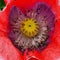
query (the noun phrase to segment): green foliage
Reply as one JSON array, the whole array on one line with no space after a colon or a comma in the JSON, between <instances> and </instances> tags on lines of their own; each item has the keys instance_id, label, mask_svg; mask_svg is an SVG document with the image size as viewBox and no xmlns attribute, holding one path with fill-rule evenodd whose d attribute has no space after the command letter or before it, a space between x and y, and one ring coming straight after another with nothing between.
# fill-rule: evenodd
<instances>
[{"instance_id":1,"label":"green foliage","mask_svg":"<svg viewBox=\"0 0 60 60\"><path fill-rule=\"evenodd\" d=\"M0 10L2 10L5 6L4 0L0 0Z\"/></svg>"}]
</instances>

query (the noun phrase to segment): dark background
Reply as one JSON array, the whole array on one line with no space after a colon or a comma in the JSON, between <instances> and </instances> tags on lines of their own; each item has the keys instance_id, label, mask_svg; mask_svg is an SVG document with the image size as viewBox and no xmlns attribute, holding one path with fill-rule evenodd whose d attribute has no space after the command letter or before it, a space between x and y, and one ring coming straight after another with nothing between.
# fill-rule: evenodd
<instances>
[{"instance_id":1,"label":"dark background","mask_svg":"<svg viewBox=\"0 0 60 60\"><path fill-rule=\"evenodd\" d=\"M5 6L4 0L0 0L0 10L2 10Z\"/></svg>"}]
</instances>

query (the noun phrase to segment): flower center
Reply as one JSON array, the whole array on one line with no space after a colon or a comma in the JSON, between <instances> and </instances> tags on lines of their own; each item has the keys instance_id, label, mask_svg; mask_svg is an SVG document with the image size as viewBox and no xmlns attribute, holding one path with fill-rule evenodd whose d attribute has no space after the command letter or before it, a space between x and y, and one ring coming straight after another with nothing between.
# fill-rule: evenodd
<instances>
[{"instance_id":1,"label":"flower center","mask_svg":"<svg viewBox=\"0 0 60 60\"><path fill-rule=\"evenodd\" d=\"M26 18L28 19L23 20L20 26L20 31L21 29L22 33L28 37L33 37L37 35L39 31L39 26L37 22L35 22L37 21L31 18Z\"/></svg>"}]
</instances>

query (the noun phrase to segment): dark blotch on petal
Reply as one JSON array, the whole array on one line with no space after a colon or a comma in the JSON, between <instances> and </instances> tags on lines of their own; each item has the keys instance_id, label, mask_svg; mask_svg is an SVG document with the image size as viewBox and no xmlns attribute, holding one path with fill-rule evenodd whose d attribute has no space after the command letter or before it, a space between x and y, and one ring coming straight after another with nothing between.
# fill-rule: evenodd
<instances>
[{"instance_id":1,"label":"dark blotch on petal","mask_svg":"<svg viewBox=\"0 0 60 60\"><path fill-rule=\"evenodd\" d=\"M21 20L25 17L23 13L22 13L18 7L14 6L12 6L10 10L9 17L10 22L14 22L15 23L19 20Z\"/></svg>"},{"instance_id":2,"label":"dark blotch on petal","mask_svg":"<svg viewBox=\"0 0 60 60\"><path fill-rule=\"evenodd\" d=\"M12 6L9 13L9 18L8 16L9 20L9 23L8 27L10 30L8 34L8 36L12 41L12 42L16 40L17 39L19 34L20 34L20 24L21 20L19 19L23 19L21 18L25 16L23 14L18 7L14 6Z\"/></svg>"},{"instance_id":3,"label":"dark blotch on petal","mask_svg":"<svg viewBox=\"0 0 60 60\"><path fill-rule=\"evenodd\" d=\"M50 29L52 30L54 26L55 20L55 16L50 7L44 3L38 3L35 8L38 15L37 14L37 19L40 20L46 21L47 24ZM40 18L39 19L39 17L40 17Z\"/></svg>"},{"instance_id":4,"label":"dark blotch on petal","mask_svg":"<svg viewBox=\"0 0 60 60\"><path fill-rule=\"evenodd\" d=\"M12 6L10 10L9 19L10 20L16 21L17 18L18 20L18 16L20 11L16 6Z\"/></svg>"},{"instance_id":5,"label":"dark blotch on petal","mask_svg":"<svg viewBox=\"0 0 60 60\"><path fill-rule=\"evenodd\" d=\"M40 3L36 4L36 7L35 8L38 13L43 13L41 12L45 13L44 12L49 10L50 8L44 3ZM47 7L48 7L48 8L47 9Z\"/></svg>"},{"instance_id":6,"label":"dark blotch on petal","mask_svg":"<svg viewBox=\"0 0 60 60\"><path fill-rule=\"evenodd\" d=\"M28 12L25 12L26 14L25 15L27 18L34 18L37 22L39 24L39 27L40 27L40 31L39 31L39 34L33 38L29 38L22 34L22 32L20 31L20 27L19 26L20 26L20 22L21 22L21 20L25 19L23 13L20 10L19 8L17 8L16 6L14 6L11 8L11 10L10 10L10 14L9 14L9 25L11 29L10 28L9 37L12 41L14 45L16 46L20 51L24 52L27 48L28 50L34 50L34 49L38 49L39 51L45 48L49 44L50 40L49 40L50 35L49 35L50 30L52 30L53 27L54 27L54 19L55 19L55 16L51 10L50 7L47 6L46 4L43 3L38 3L36 6L37 6L29 10L28 10ZM42 30L42 27L46 27ZM43 32L45 35L41 35ZM32 40L34 40L34 42L32 43ZM25 33L28 31L25 31ZM23 26L25 25L23 24ZM41 36L39 37L39 35ZM38 40L36 41L36 39ZM47 28L47 27L49 27ZM49 30L49 32L48 31ZM40 32L41 31L41 33ZM16 41L18 41L16 42ZM41 25L40 25L41 24ZM29 26L30 27L30 26ZM18 27L18 28L17 28ZM45 29L46 28L46 29ZM24 29L23 29L24 30ZM45 31L44 31L45 30ZM21 34L20 34L21 33ZM46 34L47 34L47 35ZM45 35L46 35L46 36Z\"/></svg>"}]
</instances>

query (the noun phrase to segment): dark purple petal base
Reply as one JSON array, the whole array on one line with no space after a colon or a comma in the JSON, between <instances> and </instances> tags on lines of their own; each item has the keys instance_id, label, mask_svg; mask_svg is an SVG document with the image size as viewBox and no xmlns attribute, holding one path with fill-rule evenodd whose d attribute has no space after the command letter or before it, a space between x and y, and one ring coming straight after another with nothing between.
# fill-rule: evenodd
<instances>
[{"instance_id":1,"label":"dark purple petal base","mask_svg":"<svg viewBox=\"0 0 60 60\"><path fill-rule=\"evenodd\" d=\"M9 27L10 31L8 35L8 36L11 40L14 45L23 52L27 49L29 50L33 50L37 49L39 51L43 49L49 44L50 40L49 41L50 34L49 33L53 30L55 21L55 16L51 10L49 6L48 6L44 3L37 3L37 5L33 8L29 10L26 11L24 15L22 12L21 10L20 12L20 9L18 7L14 6L11 7L9 17ZM20 25L24 19L26 19L27 18L32 18L36 20L39 25L39 34L38 34L34 37L33 38L29 38L23 34L20 30Z\"/></svg>"}]
</instances>

